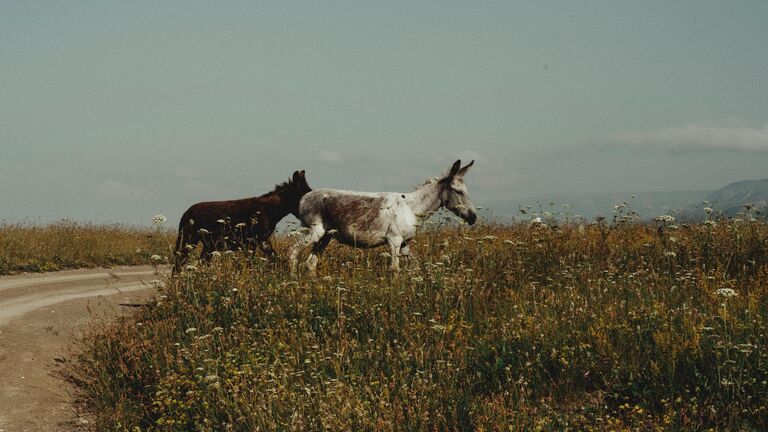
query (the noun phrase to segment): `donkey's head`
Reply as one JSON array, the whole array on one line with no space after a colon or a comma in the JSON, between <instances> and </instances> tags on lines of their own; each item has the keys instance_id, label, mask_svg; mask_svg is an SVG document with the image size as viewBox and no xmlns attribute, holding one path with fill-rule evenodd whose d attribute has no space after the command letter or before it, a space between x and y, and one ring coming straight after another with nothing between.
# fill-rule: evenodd
<instances>
[{"instance_id":1,"label":"donkey's head","mask_svg":"<svg viewBox=\"0 0 768 432\"><path fill-rule=\"evenodd\" d=\"M471 226L476 222L477 216L476 211L470 199L468 190L464 182L464 176L473 164L474 160L464 167L461 167L461 161L457 159L446 176L439 180L440 188L440 200L442 205L464 220Z\"/></svg>"},{"instance_id":2,"label":"donkey's head","mask_svg":"<svg viewBox=\"0 0 768 432\"><path fill-rule=\"evenodd\" d=\"M289 212L298 217L298 209L300 200L304 195L312 190L305 178L305 170L295 171L290 181L282 185L282 187L278 187L278 193L280 196L283 204Z\"/></svg>"}]
</instances>

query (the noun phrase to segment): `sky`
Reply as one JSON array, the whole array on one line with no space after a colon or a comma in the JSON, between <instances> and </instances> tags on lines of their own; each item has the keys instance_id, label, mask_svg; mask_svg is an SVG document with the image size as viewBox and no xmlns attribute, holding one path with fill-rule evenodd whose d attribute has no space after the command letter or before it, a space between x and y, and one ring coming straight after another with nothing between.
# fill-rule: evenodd
<instances>
[{"instance_id":1,"label":"sky","mask_svg":"<svg viewBox=\"0 0 768 432\"><path fill-rule=\"evenodd\" d=\"M184 0L114 2L0 1L0 222L46 222L66 218L97 223L150 224L153 214L166 214L172 223L193 202L261 195L303 168L312 187L376 191L404 191L446 170L457 159L477 161L465 180L475 203L551 194L718 189L729 182L768 177L768 1L676 1L332 1L220 2Z\"/></svg>"}]
</instances>

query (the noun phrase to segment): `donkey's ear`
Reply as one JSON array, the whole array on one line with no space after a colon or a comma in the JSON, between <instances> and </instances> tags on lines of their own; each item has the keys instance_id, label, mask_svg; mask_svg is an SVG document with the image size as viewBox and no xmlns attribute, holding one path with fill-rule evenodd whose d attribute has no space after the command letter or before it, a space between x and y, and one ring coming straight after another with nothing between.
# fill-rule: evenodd
<instances>
[{"instance_id":1,"label":"donkey's ear","mask_svg":"<svg viewBox=\"0 0 768 432\"><path fill-rule=\"evenodd\" d=\"M299 175L302 180L305 180L305 170L301 170L300 172L299 170Z\"/></svg>"},{"instance_id":2,"label":"donkey's ear","mask_svg":"<svg viewBox=\"0 0 768 432\"><path fill-rule=\"evenodd\" d=\"M461 160L457 160L453 165L450 170L448 174L448 176L454 176L459 172L461 165Z\"/></svg>"},{"instance_id":3,"label":"donkey's ear","mask_svg":"<svg viewBox=\"0 0 768 432\"><path fill-rule=\"evenodd\" d=\"M473 166L474 162L474 160L472 160L469 164L462 168L458 171L458 176L463 177L469 169Z\"/></svg>"},{"instance_id":4,"label":"donkey's ear","mask_svg":"<svg viewBox=\"0 0 768 432\"><path fill-rule=\"evenodd\" d=\"M293 176L292 178L294 182L296 182L300 180L302 176L300 172L298 171L294 171Z\"/></svg>"}]
</instances>

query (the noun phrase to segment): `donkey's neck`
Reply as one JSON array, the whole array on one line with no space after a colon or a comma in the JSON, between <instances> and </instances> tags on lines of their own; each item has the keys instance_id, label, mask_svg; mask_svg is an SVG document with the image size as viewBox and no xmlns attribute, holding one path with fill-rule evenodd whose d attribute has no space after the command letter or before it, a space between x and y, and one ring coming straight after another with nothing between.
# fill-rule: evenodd
<instances>
[{"instance_id":1,"label":"donkey's neck","mask_svg":"<svg viewBox=\"0 0 768 432\"><path fill-rule=\"evenodd\" d=\"M416 215L423 218L427 217L439 209L441 205L440 196L440 184L436 181L430 181L411 192L406 195L406 200L409 205Z\"/></svg>"},{"instance_id":2,"label":"donkey's neck","mask_svg":"<svg viewBox=\"0 0 768 432\"><path fill-rule=\"evenodd\" d=\"M278 222L291 212L285 204L285 198L279 194L274 192L261 197L259 197L263 200L260 206L261 210L266 212L268 219L270 230L274 230Z\"/></svg>"}]
</instances>

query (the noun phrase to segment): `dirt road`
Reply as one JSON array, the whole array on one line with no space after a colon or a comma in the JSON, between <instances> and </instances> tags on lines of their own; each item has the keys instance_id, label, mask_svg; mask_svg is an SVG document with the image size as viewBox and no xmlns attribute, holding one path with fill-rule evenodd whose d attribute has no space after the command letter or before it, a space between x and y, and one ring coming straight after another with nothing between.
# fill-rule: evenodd
<instances>
[{"instance_id":1,"label":"dirt road","mask_svg":"<svg viewBox=\"0 0 768 432\"><path fill-rule=\"evenodd\" d=\"M103 320L133 310L118 304L142 302L158 291L150 285L159 278L152 266L81 270L52 273L0 277L0 432L77 430L87 426L87 420L77 414L72 387L58 376L57 370L71 358L70 346L94 320Z\"/></svg>"}]
</instances>

